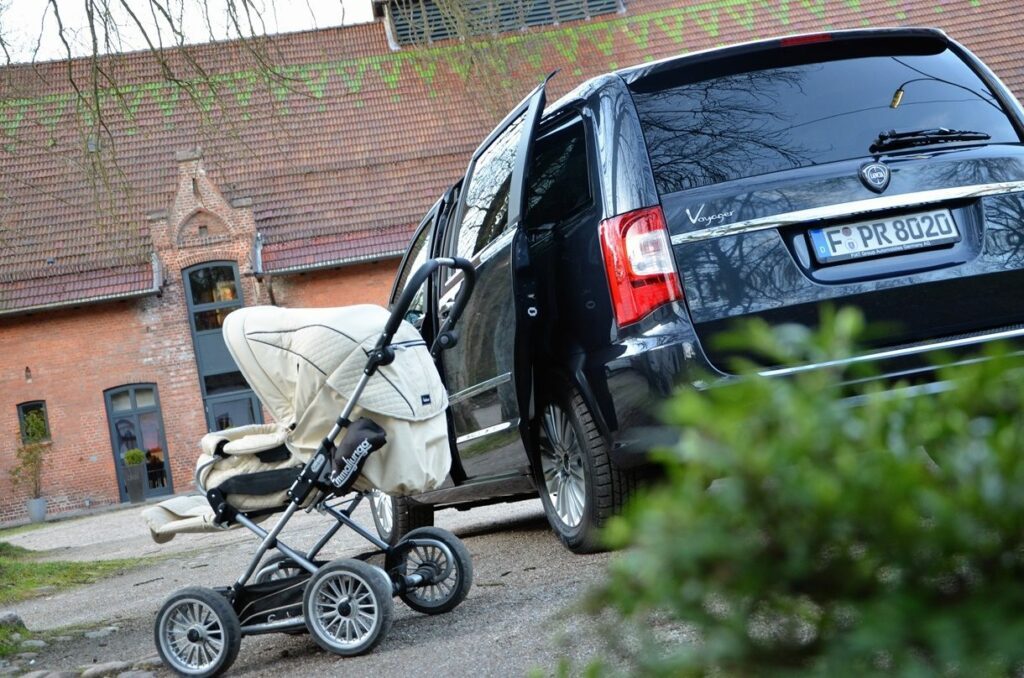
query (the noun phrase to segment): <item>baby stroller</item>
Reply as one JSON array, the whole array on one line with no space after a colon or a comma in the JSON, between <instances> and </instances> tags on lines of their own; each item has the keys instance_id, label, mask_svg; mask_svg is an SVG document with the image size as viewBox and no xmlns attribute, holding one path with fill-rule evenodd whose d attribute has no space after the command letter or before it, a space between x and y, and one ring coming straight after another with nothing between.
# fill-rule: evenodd
<instances>
[{"instance_id":1,"label":"baby stroller","mask_svg":"<svg viewBox=\"0 0 1024 678\"><path fill-rule=\"evenodd\" d=\"M241 308L229 315L224 324L225 342L247 381L278 421L278 425L240 427L205 435L195 478L206 497L177 497L142 512L158 542L179 533L244 527L260 537L260 545L245 571L230 587L188 587L171 595L158 612L153 634L162 661L180 675L211 676L225 671L236 659L242 636L276 632L295 633L307 630L322 648L345 657L369 652L384 638L392 620L394 595L418 612L437 614L453 610L466 596L472 584L472 563L463 542L446 530L431 527L414 530L392 547L356 523L351 516L369 490L400 494L431 489L443 482L451 463L445 414L448 399L432 359L455 342L452 330L473 288L473 267L464 259L441 258L428 261L413 275L391 313L373 305L328 309ZM417 330L402 320L418 288L441 266L462 269L465 281L451 312L429 351ZM299 509L316 510L334 518L330 527L308 551L301 551L281 541L282 530ZM343 525L352 529L376 548L360 556L323 562L316 556ZM340 411L340 415L324 438L324 418ZM258 524L276 514L280 515L269 531ZM383 568L367 561L383 555ZM279 552L263 562L271 548Z\"/></svg>"}]
</instances>

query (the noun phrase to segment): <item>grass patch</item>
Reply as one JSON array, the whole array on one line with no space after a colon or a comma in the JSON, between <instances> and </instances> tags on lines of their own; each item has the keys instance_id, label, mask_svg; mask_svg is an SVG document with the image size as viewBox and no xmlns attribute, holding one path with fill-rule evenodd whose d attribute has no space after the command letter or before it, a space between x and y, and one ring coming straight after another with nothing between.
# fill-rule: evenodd
<instances>
[{"instance_id":1,"label":"grass patch","mask_svg":"<svg viewBox=\"0 0 1024 678\"><path fill-rule=\"evenodd\" d=\"M0 657L5 658L21 651L20 645L22 641L30 639L35 636L23 626L16 627L10 626L0 626Z\"/></svg>"},{"instance_id":2,"label":"grass patch","mask_svg":"<svg viewBox=\"0 0 1024 678\"><path fill-rule=\"evenodd\" d=\"M0 541L0 606L79 585L92 583L114 574L138 567L150 561L146 558L117 559L87 562L61 561L40 562L35 552ZM4 640L0 636L0 647Z\"/></svg>"}]
</instances>

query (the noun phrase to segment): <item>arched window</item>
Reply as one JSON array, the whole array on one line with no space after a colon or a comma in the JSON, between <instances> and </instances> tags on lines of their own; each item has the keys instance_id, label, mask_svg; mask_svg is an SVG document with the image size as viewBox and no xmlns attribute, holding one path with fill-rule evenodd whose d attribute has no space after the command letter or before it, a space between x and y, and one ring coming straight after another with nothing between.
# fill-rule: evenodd
<instances>
[{"instance_id":1,"label":"arched window","mask_svg":"<svg viewBox=\"0 0 1024 678\"><path fill-rule=\"evenodd\" d=\"M185 292L202 394L205 406L209 430L219 430L230 427L262 422L258 401L231 357L223 340L222 328L224 320L231 312L243 306L244 302L237 264L227 261L201 263L183 271Z\"/></svg>"}]
</instances>

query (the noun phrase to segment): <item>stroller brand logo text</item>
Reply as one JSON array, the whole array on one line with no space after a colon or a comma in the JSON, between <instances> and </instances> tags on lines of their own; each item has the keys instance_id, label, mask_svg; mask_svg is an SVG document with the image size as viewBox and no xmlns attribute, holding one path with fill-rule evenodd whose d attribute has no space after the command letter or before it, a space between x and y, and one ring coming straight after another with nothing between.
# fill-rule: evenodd
<instances>
[{"instance_id":1,"label":"stroller brand logo text","mask_svg":"<svg viewBox=\"0 0 1024 678\"><path fill-rule=\"evenodd\" d=\"M333 484L337 487L341 487L346 484L349 479L359 471L362 461L372 450L372 445L368 439L364 439L355 449L350 457L346 459L342 469L332 477Z\"/></svg>"}]
</instances>

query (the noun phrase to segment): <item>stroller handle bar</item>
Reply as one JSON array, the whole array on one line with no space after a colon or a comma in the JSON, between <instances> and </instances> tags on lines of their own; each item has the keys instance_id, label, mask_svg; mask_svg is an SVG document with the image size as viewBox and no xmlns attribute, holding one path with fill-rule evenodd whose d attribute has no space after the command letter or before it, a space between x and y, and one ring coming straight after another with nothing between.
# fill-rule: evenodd
<instances>
[{"instance_id":1,"label":"stroller handle bar","mask_svg":"<svg viewBox=\"0 0 1024 678\"><path fill-rule=\"evenodd\" d=\"M399 298L395 304L378 344L379 349L388 346L421 286L435 271L442 267L458 269L463 273L463 283L455 299L450 313L439 328L430 352L435 358L438 353L454 344L451 328L455 326L469 299L475 283L475 269L468 259L456 258L436 258L428 260L412 274Z\"/></svg>"}]
</instances>

